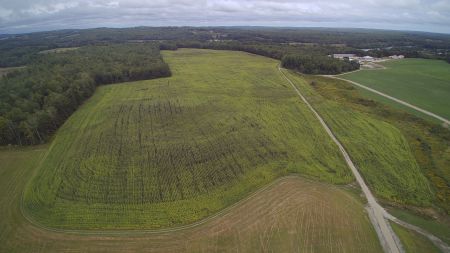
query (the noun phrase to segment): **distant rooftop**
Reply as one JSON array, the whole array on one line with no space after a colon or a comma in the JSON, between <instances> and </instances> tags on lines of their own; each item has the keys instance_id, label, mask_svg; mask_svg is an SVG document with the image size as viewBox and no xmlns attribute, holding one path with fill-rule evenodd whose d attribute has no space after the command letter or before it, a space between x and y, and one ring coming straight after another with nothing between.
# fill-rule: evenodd
<instances>
[{"instance_id":1,"label":"distant rooftop","mask_svg":"<svg viewBox=\"0 0 450 253\"><path fill-rule=\"evenodd\" d=\"M349 57L347 58L354 57L355 57L355 54L333 54L333 58L344 58Z\"/></svg>"}]
</instances>

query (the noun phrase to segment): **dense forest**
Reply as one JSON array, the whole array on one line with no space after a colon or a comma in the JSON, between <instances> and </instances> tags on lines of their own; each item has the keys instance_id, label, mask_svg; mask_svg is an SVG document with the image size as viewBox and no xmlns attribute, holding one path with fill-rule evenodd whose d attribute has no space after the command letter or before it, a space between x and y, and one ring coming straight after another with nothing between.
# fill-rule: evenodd
<instances>
[{"instance_id":1,"label":"dense forest","mask_svg":"<svg viewBox=\"0 0 450 253\"><path fill-rule=\"evenodd\" d=\"M0 79L0 144L35 144L43 142L75 111L82 102L92 95L97 85L120 82L170 76L170 71L168 65L161 58L158 45L153 43L144 43L142 44L129 44L94 46L88 46L66 52L58 53L41 54L32 60L25 68L10 73Z\"/></svg>"},{"instance_id":2,"label":"dense forest","mask_svg":"<svg viewBox=\"0 0 450 253\"><path fill-rule=\"evenodd\" d=\"M450 35L433 33L366 29L301 28L240 27L136 27L134 28L113 28L75 29L2 36L0 42L0 67L8 67L24 65L36 57L37 52L54 48L77 47L91 45L131 42L154 41L162 42L177 41L202 43L211 42L230 42L256 45L260 44L271 45L305 46L328 47L343 51L352 51L351 53L370 54L402 54L414 57L436 57L444 59L450 50ZM361 49L372 49L369 51L362 51Z\"/></svg>"}]
</instances>

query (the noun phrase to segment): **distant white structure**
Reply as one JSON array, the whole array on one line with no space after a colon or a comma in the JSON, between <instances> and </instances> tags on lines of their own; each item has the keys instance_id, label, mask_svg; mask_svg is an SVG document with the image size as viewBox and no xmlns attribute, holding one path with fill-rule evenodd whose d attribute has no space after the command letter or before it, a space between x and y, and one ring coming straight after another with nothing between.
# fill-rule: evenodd
<instances>
[{"instance_id":1,"label":"distant white structure","mask_svg":"<svg viewBox=\"0 0 450 253\"><path fill-rule=\"evenodd\" d=\"M333 54L333 58L342 59L346 58L351 59L356 57L356 55L354 54Z\"/></svg>"},{"instance_id":2,"label":"distant white structure","mask_svg":"<svg viewBox=\"0 0 450 253\"><path fill-rule=\"evenodd\" d=\"M404 55L391 55L393 56L389 56L389 58L394 59L403 59L404 57Z\"/></svg>"},{"instance_id":3,"label":"distant white structure","mask_svg":"<svg viewBox=\"0 0 450 253\"><path fill-rule=\"evenodd\" d=\"M374 57L369 56L366 56L362 57L358 60L363 61L370 62L374 61Z\"/></svg>"},{"instance_id":4,"label":"distant white structure","mask_svg":"<svg viewBox=\"0 0 450 253\"><path fill-rule=\"evenodd\" d=\"M347 59L351 61L356 61L362 64L367 63L376 62L380 62L389 59L403 59L404 57L404 55L393 55L388 57L378 58L373 57L368 55L360 57L355 54L333 54L328 56L331 57L342 60Z\"/></svg>"}]
</instances>

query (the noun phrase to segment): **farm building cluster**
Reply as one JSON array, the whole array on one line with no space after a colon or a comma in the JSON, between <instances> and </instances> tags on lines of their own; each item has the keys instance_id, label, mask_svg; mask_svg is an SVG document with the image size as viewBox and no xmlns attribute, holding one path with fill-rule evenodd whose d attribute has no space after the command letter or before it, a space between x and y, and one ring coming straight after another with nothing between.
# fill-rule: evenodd
<instances>
[{"instance_id":1,"label":"farm building cluster","mask_svg":"<svg viewBox=\"0 0 450 253\"><path fill-rule=\"evenodd\" d=\"M377 58L370 56L358 56L355 54L335 54L331 55L328 55L331 57L344 60L345 59L347 59L351 61L356 61L360 63L377 62L383 61L389 59L402 59L405 57L402 55L392 55L388 57L382 58Z\"/></svg>"}]
</instances>

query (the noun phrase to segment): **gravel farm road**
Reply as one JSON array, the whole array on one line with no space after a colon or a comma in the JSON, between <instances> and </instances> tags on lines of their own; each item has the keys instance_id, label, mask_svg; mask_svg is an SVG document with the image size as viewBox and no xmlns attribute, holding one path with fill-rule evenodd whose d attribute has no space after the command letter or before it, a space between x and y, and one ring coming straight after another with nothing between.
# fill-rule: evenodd
<instances>
[{"instance_id":1,"label":"gravel farm road","mask_svg":"<svg viewBox=\"0 0 450 253\"><path fill-rule=\"evenodd\" d=\"M416 106L409 103L400 99L396 98L384 93L366 86L356 82L346 79L339 77L336 75L323 75L326 77L332 78L349 82L350 83L357 86L372 92L389 99L408 107L418 111L441 121L448 126L450 125L450 121L447 119L434 113L428 111Z\"/></svg>"},{"instance_id":2,"label":"gravel farm road","mask_svg":"<svg viewBox=\"0 0 450 253\"><path fill-rule=\"evenodd\" d=\"M304 103L306 104L320 122L325 130L339 148L347 164L350 168L368 201L368 211L370 219L377 233L385 252L390 253L401 253L403 250L400 241L392 230L386 218L387 212L378 203L368 187L365 183L361 175L343 146L335 136L320 115L319 115L294 84L285 74L279 66L278 68L283 76L290 84Z\"/></svg>"},{"instance_id":3,"label":"gravel farm road","mask_svg":"<svg viewBox=\"0 0 450 253\"><path fill-rule=\"evenodd\" d=\"M343 146L335 136L323 119L301 93L294 83L287 77L279 65L278 69L281 74L290 84L301 99L314 114L330 137L335 142L355 177L363 192L368 202L367 210L371 221L377 233L383 248L386 253L403 253L404 251L400 241L392 229L388 221L389 220L409 229L413 230L427 238L444 253L450 253L450 248L447 244L437 237L426 231L418 227L398 219L387 212L376 200L376 199L364 181L357 168L354 164ZM348 81L334 76L326 76L330 77ZM444 122L448 123L448 120L441 118ZM370 88L363 86L363 88Z\"/></svg>"}]
</instances>

